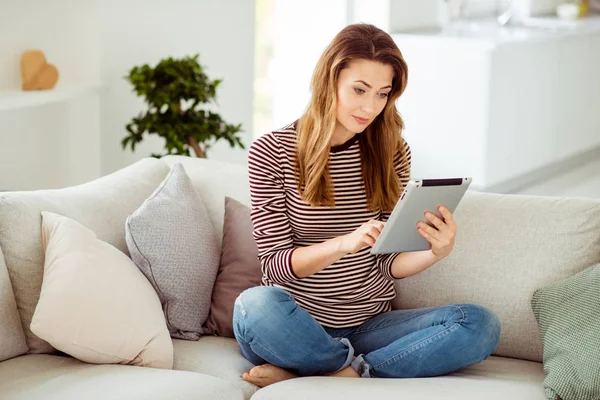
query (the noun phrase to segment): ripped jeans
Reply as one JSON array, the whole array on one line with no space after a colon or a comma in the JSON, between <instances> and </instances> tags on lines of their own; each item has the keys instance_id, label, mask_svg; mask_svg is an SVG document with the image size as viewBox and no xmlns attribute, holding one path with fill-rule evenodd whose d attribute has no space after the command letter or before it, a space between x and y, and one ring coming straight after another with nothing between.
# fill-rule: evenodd
<instances>
[{"instance_id":1,"label":"ripped jeans","mask_svg":"<svg viewBox=\"0 0 600 400\"><path fill-rule=\"evenodd\" d=\"M437 307L407 310L395 310L377 315L360 325L354 327L335 329L322 326L306 311L299 306L288 292L280 288L259 285L245 291L236 299L233 318L234 332L243 356L254 365L269 363L287 370L299 376L315 376L332 374L350 366L362 377L400 378L405 377L428 377L444 375L484 360L498 347L500 332L500 322L492 311L482 306L471 304L455 304Z\"/></svg>"}]
</instances>

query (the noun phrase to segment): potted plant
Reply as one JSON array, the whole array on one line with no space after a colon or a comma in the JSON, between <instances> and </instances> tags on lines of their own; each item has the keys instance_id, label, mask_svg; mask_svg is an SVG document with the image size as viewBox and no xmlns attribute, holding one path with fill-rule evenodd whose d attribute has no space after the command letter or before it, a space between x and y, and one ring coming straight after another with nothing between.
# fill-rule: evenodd
<instances>
[{"instance_id":1,"label":"potted plant","mask_svg":"<svg viewBox=\"0 0 600 400\"><path fill-rule=\"evenodd\" d=\"M227 140L232 148L238 145L241 149L245 148L238 135L241 130L241 124L236 125L226 124L218 113L205 109L207 104L216 103L216 90L222 80L210 80L198 62L199 54L178 59L169 58L161 60L154 68L146 64L133 67L125 78L133 85L134 92L145 99L147 110L131 120L126 127L129 134L120 142L125 150L129 144L133 152L137 143L141 143L144 134L156 134L165 139L166 154L191 155L190 147L197 157L206 158L208 149L217 141L221 139ZM160 157L159 153L151 155L155 157Z\"/></svg>"}]
</instances>

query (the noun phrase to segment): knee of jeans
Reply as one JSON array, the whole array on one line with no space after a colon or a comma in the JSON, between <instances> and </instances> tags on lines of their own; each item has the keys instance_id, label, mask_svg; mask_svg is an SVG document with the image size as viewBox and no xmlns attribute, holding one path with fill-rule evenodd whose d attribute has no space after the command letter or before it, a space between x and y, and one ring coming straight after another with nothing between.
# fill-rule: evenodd
<instances>
[{"instance_id":1,"label":"knee of jeans","mask_svg":"<svg viewBox=\"0 0 600 400\"><path fill-rule=\"evenodd\" d=\"M496 314L489 308L479 305L469 305L466 311L468 317L469 323L473 325L476 331L484 353L490 354L497 348L500 339L501 325L500 321Z\"/></svg>"},{"instance_id":2,"label":"knee of jeans","mask_svg":"<svg viewBox=\"0 0 600 400\"><path fill-rule=\"evenodd\" d=\"M467 308L471 305L465 304L452 304L445 308L446 313L443 318L444 323L449 325L458 324L463 324L467 316Z\"/></svg>"},{"instance_id":3,"label":"knee of jeans","mask_svg":"<svg viewBox=\"0 0 600 400\"><path fill-rule=\"evenodd\" d=\"M490 353L494 351L498 347L500 339L501 331L501 323L497 315L490 309L484 307L486 316L484 321L486 321L485 326L487 329L487 335L490 339Z\"/></svg>"},{"instance_id":4,"label":"knee of jeans","mask_svg":"<svg viewBox=\"0 0 600 400\"><path fill-rule=\"evenodd\" d=\"M287 291L279 288L267 286L256 286L248 289L242 292L235 301L234 308L234 318L237 316L246 317L250 315L254 317L259 317L263 315L272 315L278 307L285 307L291 303L292 297Z\"/></svg>"}]
</instances>

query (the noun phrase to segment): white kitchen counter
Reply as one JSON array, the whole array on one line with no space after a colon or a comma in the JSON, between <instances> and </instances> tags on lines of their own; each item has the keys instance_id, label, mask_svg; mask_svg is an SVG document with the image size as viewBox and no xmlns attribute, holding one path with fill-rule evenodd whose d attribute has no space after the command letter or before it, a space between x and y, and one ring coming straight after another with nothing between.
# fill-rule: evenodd
<instances>
[{"instance_id":1,"label":"white kitchen counter","mask_svg":"<svg viewBox=\"0 0 600 400\"><path fill-rule=\"evenodd\" d=\"M568 167L600 155L600 15L580 21L572 27L562 26L556 29L515 27L500 27L492 19L456 24L451 28L392 34L409 66L408 87L397 104L406 124L405 134L413 152L413 178L472 176L474 189L510 192L522 186L555 174ZM552 22L548 19L536 19L537 24Z\"/></svg>"},{"instance_id":2,"label":"white kitchen counter","mask_svg":"<svg viewBox=\"0 0 600 400\"><path fill-rule=\"evenodd\" d=\"M442 28L429 28L407 32L397 33L403 37L419 40L431 40L466 41L476 41L496 45L508 44L512 42L553 40L575 36L594 34L600 32L600 15L594 14L578 20L562 20L556 17L533 17L523 19L521 24L500 26L494 18L474 20L467 20L454 22Z\"/></svg>"}]
</instances>

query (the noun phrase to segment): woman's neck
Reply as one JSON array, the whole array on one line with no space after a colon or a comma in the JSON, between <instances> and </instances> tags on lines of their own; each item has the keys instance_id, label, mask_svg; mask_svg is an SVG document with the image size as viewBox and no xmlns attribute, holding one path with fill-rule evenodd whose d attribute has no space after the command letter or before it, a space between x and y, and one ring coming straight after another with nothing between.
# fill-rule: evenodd
<instances>
[{"instance_id":1,"label":"woman's neck","mask_svg":"<svg viewBox=\"0 0 600 400\"><path fill-rule=\"evenodd\" d=\"M330 144L331 147L336 146L342 145L353 137L357 133L349 131L345 128L337 121L334 131Z\"/></svg>"}]
</instances>

